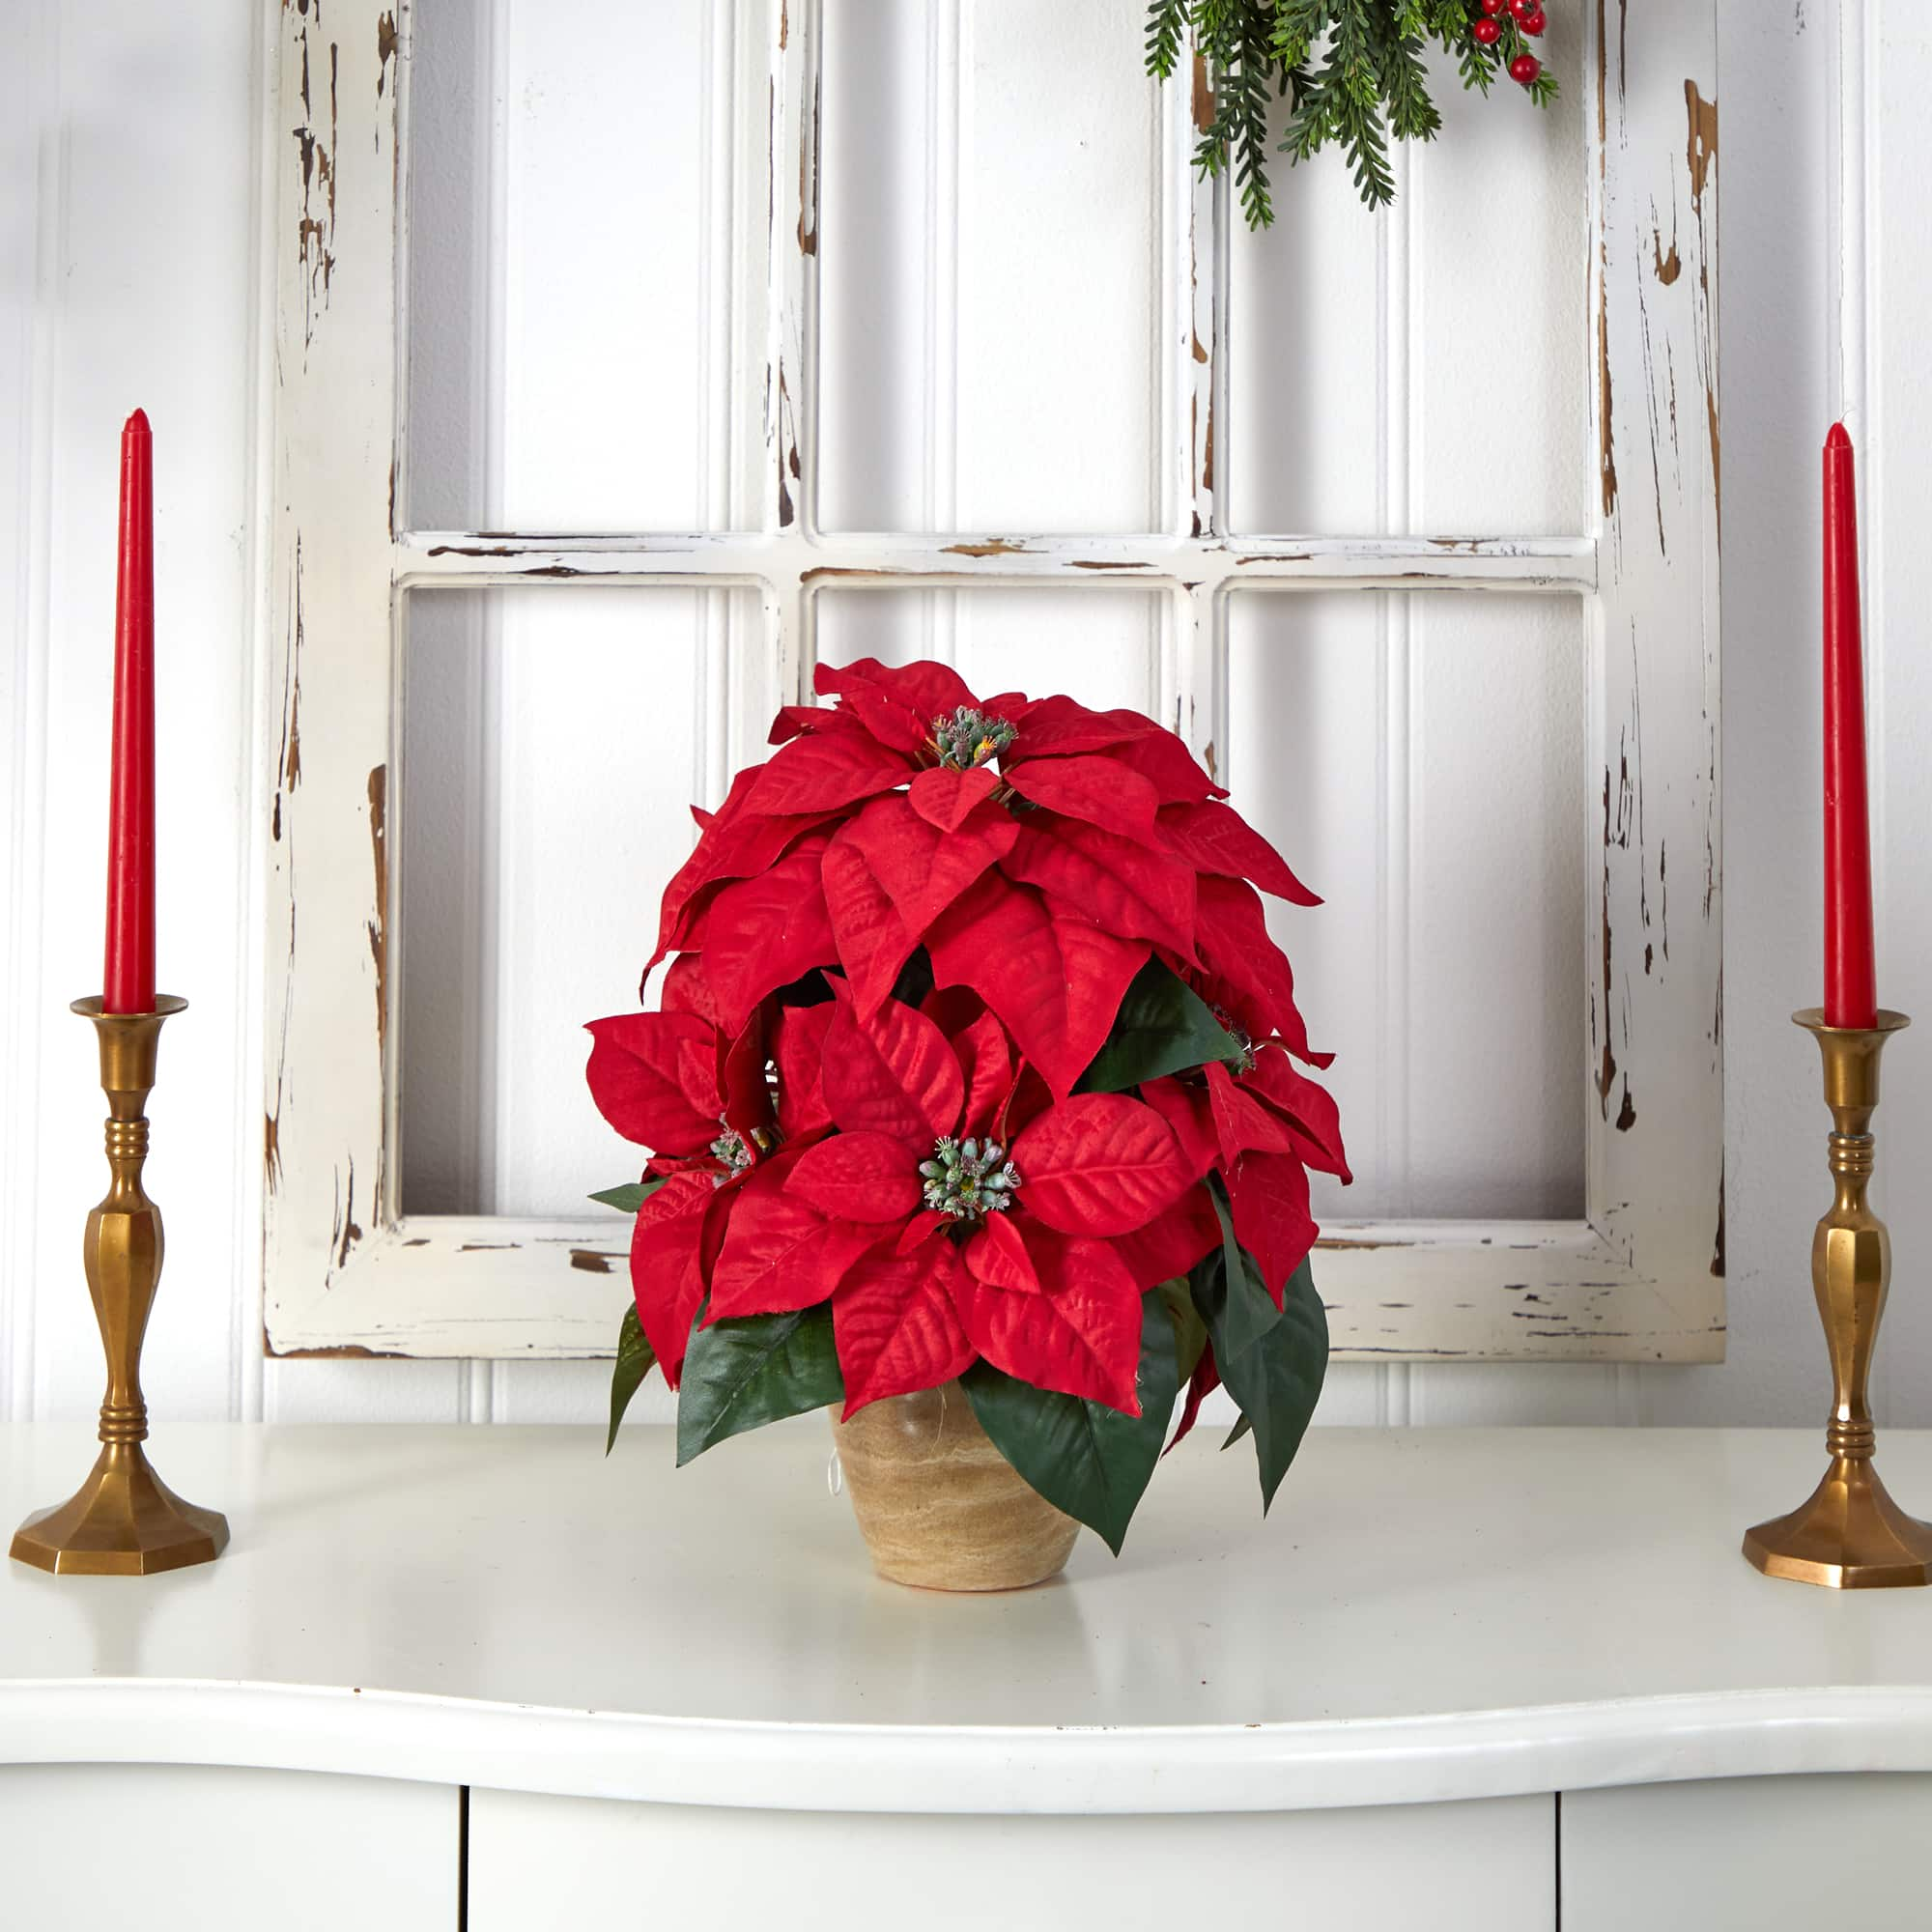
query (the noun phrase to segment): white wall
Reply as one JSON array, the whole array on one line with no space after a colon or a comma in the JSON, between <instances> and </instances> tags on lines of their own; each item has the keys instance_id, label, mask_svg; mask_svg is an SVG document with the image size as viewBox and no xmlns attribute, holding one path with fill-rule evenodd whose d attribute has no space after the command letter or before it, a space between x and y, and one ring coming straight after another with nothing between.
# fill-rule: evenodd
<instances>
[{"instance_id":1,"label":"white wall","mask_svg":"<svg viewBox=\"0 0 1932 1932\"><path fill-rule=\"evenodd\" d=\"M588 1417L601 1403L602 1366L262 1360L259 1338L256 1202L260 1155L254 883L243 835L256 784L257 381L263 175L285 135L263 111L257 79L267 6L209 0L168 17L123 3L14 0L0 22L0 848L8 865L0 1146L0 1416L81 1412L98 1400L99 1355L76 1258L80 1217L99 1187L92 1039L64 1004L98 981L115 427L137 401L157 426L157 583L171 670L162 697L162 980L195 1002L164 1051L152 1182L169 1216L171 1260L148 1352L149 1389L162 1414L421 1419ZM1730 1361L1706 1370L1449 1367L1337 1370L1327 1412L1335 1420L1815 1421L1822 1404L1822 1354L1804 1269L1809 1224L1824 1201L1813 1051L1783 1016L1817 993L1816 445L1841 405L1866 455L1869 554L1887 587L1870 599L1885 995L1923 1010L1928 908L1907 838L1926 804L1908 710L1932 701L1912 649L1929 570L1903 519L1932 402L1909 364L1926 255L1911 217L1923 148L1914 98L1932 67L1931 31L1899 0L1839 21L1833 7L1721 0L1720 14L1727 828ZM1882 1417L1932 1422L1932 1313L1913 1264L1932 1241L1932 1204L1895 1180L1888 1192L1902 1273L1881 1365ZM1883 1159L1892 1175L1915 1175L1928 1151L1932 1090L1912 1038L1895 1048Z\"/></svg>"},{"instance_id":2,"label":"white wall","mask_svg":"<svg viewBox=\"0 0 1932 1932\"><path fill-rule=\"evenodd\" d=\"M160 981L193 1003L165 1039L153 1188L166 1207L172 1254L148 1353L151 1387L168 1411L235 1413L259 1375L247 1171L259 1107L246 1065L252 1037L243 802L251 780L253 504L258 10L242 4L160 10L28 1L0 15L0 848L7 870L4 1012L0 1025L0 1400L14 1416L80 1411L99 1401L100 1354L78 1261L81 1218L104 1180L92 1031L65 1007L99 982L118 425L138 402L157 423L156 583L168 632L169 677L158 695L158 792L168 802L158 867Z\"/></svg>"}]
</instances>

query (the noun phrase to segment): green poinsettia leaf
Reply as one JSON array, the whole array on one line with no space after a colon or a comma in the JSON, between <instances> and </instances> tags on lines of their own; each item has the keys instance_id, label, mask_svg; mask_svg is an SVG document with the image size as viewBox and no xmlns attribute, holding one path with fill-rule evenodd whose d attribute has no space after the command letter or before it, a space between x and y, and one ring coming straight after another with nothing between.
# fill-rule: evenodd
<instances>
[{"instance_id":1,"label":"green poinsettia leaf","mask_svg":"<svg viewBox=\"0 0 1932 1932\"><path fill-rule=\"evenodd\" d=\"M1231 1289L1226 1251L1217 1251L1197 1266L1192 1279L1196 1302L1208 1329L1222 1379L1238 1406L1246 1432L1237 1424L1224 1448L1251 1432L1255 1439L1264 1514L1299 1447L1320 1396L1327 1364L1328 1337L1325 1313L1305 1259L1286 1285L1283 1310L1275 1311L1251 1258L1237 1248L1238 1276ZM1258 1296L1272 1319L1255 1334ZM1233 1345L1236 1331L1251 1336L1242 1347Z\"/></svg>"},{"instance_id":2,"label":"green poinsettia leaf","mask_svg":"<svg viewBox=\"0 0 1932 1932\"><path fill-rule=\"evenodd\" d=\"M892 996L909 1006L919 1008L933 990L935 982L934 973L929 953L923 946L920 946L909 955L895 983Z\"/></svg>"},{"instance_id":3,"label":"green poinsettia leaf","mask_svg":"<svg viewBox=\"0 0 1932 1932\"><path fill-rule=\"evenodd\" d=\"M1194 1305L1188 1280L1183 1276L1160 1284L1155 1292L1161 1296L1176 1329L1179 1378L1183 1384L1189 1380L1207 1349L1208 1338L1205 1324Z\"/></svg>"},{"instance_id":4,"label":"green poinsettia leaf","mask_svg":"<svg viewBox=\"0 0 1932 1932\"><path fill-rule=\"evenodd\" d=\"M1239 1415L1221 1445L1223 1451L1234 1446L1251 1432L1252 1426L1245 1414Z\"/></svg>"},{"instance_id":5,"label":"green poinsettia leaf","mask_svg":"<svg viewBox=\"0 0 1932 1932\"><path fill-rule=\"evenodd\" d=\"M1194 1273L1194 1298L1214 1342L1217 1365L1255 1345L1281 1318L1254 1262L1237 1243L1226 1190L1218 1176L1210 1175L1207 1185L1222 1231L1221 1271L1209 1280L1199 1264ZM1205 1284L1213 1306L1202 1297Z\"/></svg>"},{"instance_id":6,"label":"green poinsettia leaf","mask_svg":"<svg viewBox=\"0 0 1932 1932\"><path fill-rule=\"evenodd\" d=\"M1241 1047L1201 998L1162 962L1151 958L1128 985L1106 1040L1077 1083L1077 1092L1121 1092L1162 1075L1218 1061L1233 1064L1240 1059Z\"/></svg>"},{"instance_id":7,"label":"green poinsettia leaf","mask_svg":"<svg viewBox=\"0 0 1932 1932\"><path fill-rule=\"evenodd\" d=\"M682 1370L677 1425L677 1462L680 1467L727 1437L777 1420L843 1401L844 1388L834 1345L833 1321L829 1302L806 1310L723 1320L709 1326L695 1325Z\"/></svg>"},{"instance_id":8,"label":"green poinsettia leaf","mask_svg":"<svg viewBox=\"0 0 1932 1932\"><path fill-rule=\"evenodd\" d=\"M1179 1387L1175 1323L1159 1292L1151 1290L1143 1298L1143 1337L1136 1381L1143 1413L1134 1418L1098 1403L1031 1386L980 1360L960 1378L980 1425L1010 1464L1040 1496L1099 1534L1118 1557L1134 1512L1157 1463Z\"/></svg>"},{"instance_id":9,"label":"green poinsettia leaf","mask_svg":"<svg viewBox=\"0 0 1932 1932\"><path fill-rule=\"evenodd\" d=\"M633 1215L658 1188L664 1185L666 1177L650 1176L639 1181L627 1183L592 1193L586 1198Z\"/></svg>"},{"instance_id":10,"label":"green poinsettia leaf","mask_svg":"<svg viewBox=\"0 0 1932 1932\"><path fill-rule=\"evenodd\" d=\"M610 1417L606 1453L608 1457L613 1447L619 1425L635 1394L656 1360L654 1350L642 1332L637 1309L634 1303L626 1309L621 1327L611 1379Z\"/></svg>"}]
</instances>

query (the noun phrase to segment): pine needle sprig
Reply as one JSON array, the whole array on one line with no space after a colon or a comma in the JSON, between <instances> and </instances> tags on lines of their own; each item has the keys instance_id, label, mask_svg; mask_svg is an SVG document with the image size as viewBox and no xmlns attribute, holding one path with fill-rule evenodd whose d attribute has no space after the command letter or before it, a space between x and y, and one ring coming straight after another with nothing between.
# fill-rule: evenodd
<instances>
[{"instance_id":1,"label":"pine needle sprig","mask_svg":"<svg viewBox=\"0 0 1932 1932\"><path fill-rule=\"evenodd\" d=\"M1316 42L1333 25L1339 0L1278 0L1274 8L1271 40L1275 61L1284 68L1306 68Z\"/></svg>"},{"instance_id":2,"label":"pine needle sprig","mask_svg":"<svg viewBox=\"0 0 1932 1932\"><path fill-rule=\"evenodd\" d=\"M1478 15L1470 0L1149 0L1145 58L1149 72L1165 81L1177 71L1186 36L1214 73L1213 115L1196 146L1195 166L1207 177L1232 176L1250 228L1270 226L1274 215L1265 166L1270 94L1286 95L1292 103L1280 151L1298 164L1331 144L1343 150L1360 197L1372 211L1392 203L1396 189L1388 140L1433 140L1442 128L1439 112L1430 95L1424 52L1432 39L1456 60L1463 88L1485 94L1519 56L1535 51L1512 15L1500 14L1496 43L1485 47L1470 35ZM1545 107L1559 94L1556 78L1545 68L1524 89L1536 106Z\"/></svg>"},{"instance_id":3,"label":"pine needle sprig","mask_svg":"<svg viewBox=\"0 0 1932 1932\"><path fill-rule=\"evenodd\" d=\"M1389 128L1397 139L1434 139L1441 126L1440 115L1428 92L1426 68L1422 52L1423 37L1419 31L1413 38L1402 33L1381 43L1380 94L1387 104Z\"/></svg>"},{"instance_id":4,"label":"pine needle sprig","mask_svg":"<svg viewBox=\"0 0 1932 1932\"><path fill-rule=\"evenodd\" d=\"M1487 96L1501 65L1496 56L1496 49L1470 42L1457 48L1459 70L1465 92L1471 89Z\"/></svg>"},{"instance_id":5,"label":"pine needle sprig","mask_svg":"<svg viewBox=\"0 0 1932 1932\"><path fill-rule=\"evenodd\" d=\"M1240 156L1236 176L1245 216L1251 229L1271 226L1273 214L1266 171L1270 84L1276 71L1270 35L1263 14L1252 8L1244 10L1239 73L1235 98L1239 119Z\"/></svg>"},{"instance_id":6,"label":"pine needle sprig","mask_svg":"<svg viewBox=\"0 0 1932 1932\"><path fill-rule=\"evenodd\" d=\"M1155 77L1166 81L1174 72L1188 27L1186 0L1151 0L1145 47L1147 71Z\"/></svg>"},{"instance_id":7,"label":"pine needle sprig","mask_svg":"<svg viewBox=\"0 0 1932 1932\"><path fill-rule=\"evenodd\" d=\"M1252 0L1193 0L1192 18L1198 49L1212 64L1216 78L1213 118L1196 147L1195 165L1210 179L1230 172L1236 185L1250 228L1271 226L1273 214L1266 175L1266 151L1269 92L1277 70L1269 29L1271 6Z\"/></svg>"},{"instance_id":8,"label":"pine needle sprig","mask_svg":"<svg viewBox=\"0 0 1932 1932\"><path fill-rule=\"evenodd\" d=\"M1371 210L1386 206L1394 200L1395 190L1382 120L1378 25L1387 26L1370 14L1376 0L1344 0L1330 39L1327 59L1318 72L1313 93L1325 98L1332 135L1344 147L1359 195ZM1298 160L1313 151L1293 132L1283 146Z\"/></svg>"}]
</instances>

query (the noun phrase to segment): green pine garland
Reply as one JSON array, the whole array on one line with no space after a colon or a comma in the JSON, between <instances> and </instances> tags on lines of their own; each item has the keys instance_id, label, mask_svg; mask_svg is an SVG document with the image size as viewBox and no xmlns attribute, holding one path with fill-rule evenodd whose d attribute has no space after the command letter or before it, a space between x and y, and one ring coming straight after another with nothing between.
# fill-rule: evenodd
<instances>
[{"instance_id":1,"label":"green pine garland","mask_svg":"<svg viewBox=\"0 0 1932 1932\"><path fill-rule=\"evenodd\" d=\"M1344 149L1361 199L1373 211L1396 198L1387 139L1432 139L1441 121L1429 93L1422 50L1432 38L1457 58L1463 85L1485 93L1515 59L1535 49L1507 10L1496 16L1500 37L1487 47L1469 33L1480 14L1469 0L1150 0L1146 44L1147 71L1163 80L1172 77L1189 37L1215 75L1212 119L1199 139L1195 165L1208 176L1232 175L1249 227L1265 228L1274 219L1266 174L1267 116L1270 92L1291 98L1291 114L1280 149L1299 163L1332 143ZM1524 89L1540 107L1557 97L1558 83L1546 68Z\"/></svg>"}]
</instances>

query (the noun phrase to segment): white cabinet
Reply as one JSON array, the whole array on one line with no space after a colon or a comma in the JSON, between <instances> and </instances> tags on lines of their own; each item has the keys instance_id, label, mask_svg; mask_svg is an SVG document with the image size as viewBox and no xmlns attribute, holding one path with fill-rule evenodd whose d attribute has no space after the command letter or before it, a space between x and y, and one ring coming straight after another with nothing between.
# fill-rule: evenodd
<instances>
[{"instance_id":1,"label":"white cabinet","mask_svg":"<svg viewBox=\"0 0 1932 1932\"><path fill-rule=\"evenodd\" d=\"M1743 1778L1632 1787L1567 1795L1560 1807L1563 1932L1713 1932L1713 1928L1842 1924L1887 1928L1922 1927L1931 1916L1923 1850L1932 1837L1932 1775L1839 1775Z\"/></svg>"},{"instance_id":2,"label":"white cabinet","mask_svg":"<svg viewBox=\"0 0 1932 1932\"><path fill-rule=\"evenodd\" d=\"M1811 1433L1318 1430L1265 1524L1233 1459L1190 1442L1163 1467L1120 1563L1089 1537L1053 1585L986 1599L900 1590L872 1576L846 1503L825 1494L822 1427L765 1430L678 1471L666 1431L634 1430L607 1462L593 1430L171 1429L163 1466L185 1492L228 1510L235 1541L216 1564L130 1582L0 1566L0 1932L142 1925L169 1932L455 1932L465 1881L469 1932L836 1924L849 1932L1252 1924L1261 1932L1634 1932L1849 1922L1884 1929L1927 1923L1912 1863L1932 1833L1932 1694L1922 1592L1823 1593L1764 1578L1738 1554L1739 1530L1816 1479ZM93 1451L82 1430L0 1427L0 1528L70 1486ZM1932 1497L1932 1436L1889 1434L1887 1469L1901 1498Z\"/></svg>"},{"instance_id":3,"label":"white cabinet","mask_svg":"<svg viewBox=\"0 0 1932 1932\"><path fill-rule=\"evenodd\" d=\"M0 1768L0 1925L47 1932L443 1932L458 1925L460 1795L453 1787L381 1778L171 1765L57 1764Z\"/></svg>"},{"instance_id":4,"label":"white cabinet","mask_svg":"<svg viewBox=\"0 0 1932 1932\"><path fill-rule=\"evenodd\" d=\"M1250 1922L1286 1932L1549 1932L1556 1920L1552 1800L1543 1797L1369 1809L1111 1817L852 1814L628 1804L481 1790L472 1792L468 1932L525 1932L543 1925L595 1926L606 1932L665 1925L775 1926L838 1923L851 1932L1058 1932L1083 1925L1126 1927Z\"/></svg>"}]
</instances>

